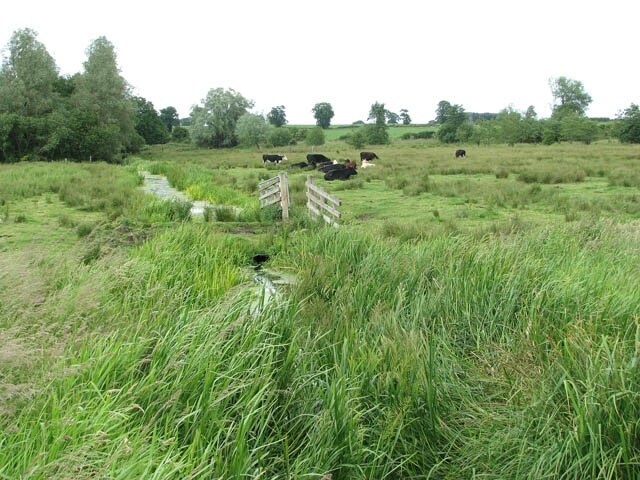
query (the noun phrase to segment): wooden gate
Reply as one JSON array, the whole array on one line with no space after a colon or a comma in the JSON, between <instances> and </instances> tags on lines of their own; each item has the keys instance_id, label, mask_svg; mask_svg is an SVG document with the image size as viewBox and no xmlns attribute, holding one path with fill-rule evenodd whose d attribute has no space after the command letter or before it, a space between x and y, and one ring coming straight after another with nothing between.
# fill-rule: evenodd
<instances>
[{"instance_id":1,"label":"wooden gate","mask_svg":"<svg viewBox=\"0 0 640 480\"><path fill-rule=\"evenodd\" d=\"M283 172L277 176L263 181L258 184L258 188L260 207L261 208L280 202L282 210L282 220L289 220L289 195L287 174Z\"/></svg>"},{"instance_id":2,"label":"wooden gate","mask_svg":"<svg viewBox=\"0 0 640 480\"><path fill-rule=\"evenodd\" d=\"M340 200L336 197L329 194L319 187L314 184L314 176L308 176L306 183L307 209L308 208L311 215L315 217L321 217L327 223L335 227L339 226L337 222L341 215L337 209L341 204Z\"/></svg>"}]
</instances>

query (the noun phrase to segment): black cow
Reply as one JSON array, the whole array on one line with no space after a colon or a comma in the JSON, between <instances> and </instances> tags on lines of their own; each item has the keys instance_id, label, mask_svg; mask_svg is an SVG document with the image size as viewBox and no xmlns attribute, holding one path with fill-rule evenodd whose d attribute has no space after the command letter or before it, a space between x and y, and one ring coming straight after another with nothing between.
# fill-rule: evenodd
<instances>
[{"instance_id":1,"label":"black cow","mask_svg":"<svg viewBox=\"0 0 640 480\"><path fill-rule=\"evenodd\" d=\"M297 163L291 164L288 168L292 169L295 168L304 168L309 167L309 164L305 162L299 162Z\"/></svg>"},{"instance_id":2,"label":"black cow","mask_svg":"<svg viewBox=\"0 0 640 480\"><path fill-rule=\"evenodd\" d=\"M331 159L321 154L307 154L306 159L309 164L314 166L314 168L317 164L326 163L331 163Z\"/></svg>"},{"instance_id":3,"label":"black cow","mask_svg":"<svg viewBox=\"0 0 640 480\"><path fill-rule=\"evenodd\" d=\"M466 151L462 149L457 149L455 153L455 158L464 157L466 156Z\"/></svg>"},{"instance_id":4,"label":"black cow","mask_svg":"<svg viewBox=\"0 0 640 480\"><path fill-rule=\"evenodd\" d=\"M281 163L282 161L286 161L287 159L286 155L275 155L265 154L261 157L263 158L263 163L270 162L274 162L277 164Z\"/></svg>"},{"instance_id":5,"label":"black cow","mask_svg":"<svg viewBox=\"0 0 640 480\"><path fill-rule=\"evenodd\" d=\"M316 169L325 173L326 173L332 170L337 170L346 168L350 168L355 166L355 162L352 162L348 159L341 164L339 163L333 163L327 164L325 163L316 165Z\"/></svg>"},{"instance_id":6,"label":"black cow","mask_svg":"<svg viewBox=\"0 0 640 480\"><path fill-rule=\"evenodd\" d=\"M355 168L344 168L342 169L332 170L324 174L324 179L328 181L332 181L338 179L343 180L347 180L350 176L358 174Z\"/></svg>"},{"instance_id":7,"label":"black cow","mask_svg":"<svg viewBox=\"0 0 640 480\"><path fill-rule=\"evenodd\" d=\"M370 161L374 159L379 159L379 157L373 152L360 152L360 159L361 161L364 160Z\"/></svg>"}]
</instances>

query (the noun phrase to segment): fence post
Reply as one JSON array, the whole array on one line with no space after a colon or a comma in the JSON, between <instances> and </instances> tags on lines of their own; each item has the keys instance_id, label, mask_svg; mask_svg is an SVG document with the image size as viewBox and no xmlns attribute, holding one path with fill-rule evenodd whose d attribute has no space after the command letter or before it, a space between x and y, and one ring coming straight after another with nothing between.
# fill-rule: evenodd
<instances>
[{"instance_id":1,"label":"fence post","mask_svg":"<svg viewBox=\"0 0 640 480\"><path fill-rule=\"evenodd\" d=\"M282 209L282 221L288 221L289 217L289 199L288 180L286 172L279 173L280 183L281 209Z\"/></svg>"}]
</instances>

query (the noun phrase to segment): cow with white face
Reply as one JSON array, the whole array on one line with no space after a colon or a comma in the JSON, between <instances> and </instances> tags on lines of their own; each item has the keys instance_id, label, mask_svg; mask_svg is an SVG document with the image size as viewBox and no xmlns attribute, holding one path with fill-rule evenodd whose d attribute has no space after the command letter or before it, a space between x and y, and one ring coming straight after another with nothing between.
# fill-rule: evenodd
<instances>
[{"instance_id":1,"label":"cow with white face","mask_svg":"<svg viewBox=\"0 0 640 480\"><path fill-rule=\"evenodd\" d=\"M264 154L262 157L265 164L268 162L279 164L283 161L287 161L287 159L286 155L278 155Z\"/></svg>"}]
</instances>

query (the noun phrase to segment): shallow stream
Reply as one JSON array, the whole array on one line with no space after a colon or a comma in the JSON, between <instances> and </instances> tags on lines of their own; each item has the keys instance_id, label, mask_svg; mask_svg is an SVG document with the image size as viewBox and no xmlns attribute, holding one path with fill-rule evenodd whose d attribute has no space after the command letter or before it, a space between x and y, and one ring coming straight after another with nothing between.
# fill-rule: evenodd
<instances>
[{"instance_id":1,"label":"shallow stream","mask_svg":"<svg viewBox=\"0 0 640 480\"><path fill-rule=\"evenodd\" d=\"M140 173L144 178L143 190L147 193L153 194L163 199L172 200L187 201L192 203L191 212L191 216L203 215L205 207L213 207L213 205L209 202L201 200L191 200L183 193L171 186L168 180L165 176L152 174L146 171L141 171Z\"/></svg>"}]
</instances>

